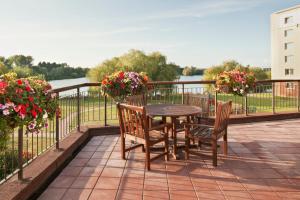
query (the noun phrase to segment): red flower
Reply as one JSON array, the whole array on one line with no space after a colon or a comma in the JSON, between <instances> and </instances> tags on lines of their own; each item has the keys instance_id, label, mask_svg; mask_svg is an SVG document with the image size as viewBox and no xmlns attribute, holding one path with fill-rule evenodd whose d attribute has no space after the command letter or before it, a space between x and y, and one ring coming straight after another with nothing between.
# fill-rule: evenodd
<instances>
[{"instance_id":1,"label":"red flower","mask_svg":"<svg viewBox=\"0 0 300 200\"><path fill-rule=\"evenodd\" d=\"M28 99L31 103L32 102L34 101L34 98L31 96L29 96Z\"/></svg>"},{"instance_id":2,"label":"red flower","mask_svg":"<svg viewBox=\"0 0 300 200\"><path fill-rule=\"evenodd\" d=\"M20 106L19 113L21 115L26 115L26 111L27 107L26 106L22 104L23 105L18 105Z\"/></svg>"},{"instance_id":3,"label":"red flower","mask_svg":"<svg viewBox=\"0 0 300 200\"><path fill-rule=\"evenodd\" d=\"M30 92L31 90L32 89L28 86L26 86L25 90L26 88L26 91Z\"/></svg>"},{"instance_id":4,"label":"red flower","mask_svg":"<svg viewBox=\"0 0 300 200\"><path fill-rule=\"evenodd\" d=\"M23 84L22 80L18 79L17 81L18 85L22 85Z\"/></svg>"},{"instance_id":5,"label":"red flower","mask_svg":"<svg viewBox=\"0 0 300 200\"><path fill-rule=\"evenodd\" d=\"M37 112L34 110L31 110L31 114L35 119L37 115Z\"/></svg>"},{"instance_id":6,"label":"red flower","mask_svg":"<svg viewBox=\"0 0 300 200\"><path fill-rule=\"evenodd\" d=\"M22 94L23 92L24 91L20 88L16 88L16 92L15 90L16 94Z\"/></svg>"},{"instance_id":7,"label":"red flower","mask_svg":"<svg viewBox=\"0 0 300 200\"><path fill-rule=\"evenodd\" d=\"M124 83L120 83L122 84L120 85L123 90L125 88L125 84Z\"/></svg>"},{"instance_id":8,"label":"red flower","mask_svg":"<svg viewBox=\"0 0 300 200\"><path fill-rule=\"evenodd\" d=\"M106 85L107 84L107 80L105 78L102 82L103 85Z\"/></svg>"},{"instance_id":9,"label":"red flower","mask_svg":"<svg viewBox=\"0 0 300 200\"><path fill-rule=\"evenodd\" d=\"M2 81L0 83L0 94L4 94L5 92L5 90L8 85L6 82Z\"/></svg>"},{"instance_id":10,"label":"red flower","mask_svg":"<svg viewBox=\"0 0 300 200\"><path fill-rule=\"evenodd\" d=\"M120 72L119 74L119 78L122 79L124 78L124 72Z\"/></svg>"}]
</instances>

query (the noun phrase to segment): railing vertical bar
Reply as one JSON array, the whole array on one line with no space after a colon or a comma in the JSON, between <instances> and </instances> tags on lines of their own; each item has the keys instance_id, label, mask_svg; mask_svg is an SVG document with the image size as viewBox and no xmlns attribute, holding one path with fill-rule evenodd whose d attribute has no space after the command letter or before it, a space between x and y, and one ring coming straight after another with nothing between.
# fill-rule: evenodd
<instances>
[{"instance_id":1,"label":"railing vertical bar","mask_svg":"<svg viewBox=\"0 0 300 200\"><path fill-rule=\"evenodd\" d=\"M244 97L245 103L245 115L248 116L248 98L246 93Z\"/></svg>"},{"instance_id":2,"label":"railing vertical bar","mask_svg":"<svg viewBox=\"0 0 300 200\"><path fill-rule=\"evenodd\" d=\"M297 97L297 108L299 113L300 111L300 81L296 82L298 83L297 86L298 84Z\"/></svg>"},{"instance_id":3,"label":"railing vertical bar","mask_svg":"<svg viewBox=\"0 0 300 200\"><path fill-rule=\"evenodd\" d=\"M55 134L56 142L55 140L56 144L56 149L59 149L59 113L56 113L55 117L56 115L55 120L56 124L55 129ZM57 99L59 99L59 93L57 93Z\"/></svg>"},{"instance_id":4,"label":"railing vertical bar","mask_svg":"<svg viewBox=\"0 0 300 200\"><path fill-rule=\"evenodd\" d=\"M275 106L276 103L275 100L275 90L276 92L275 84L276 83L272 82L272 112L274 115L276 110L275 109L276 104Z\"/></svg>"},{"instance_id":5,"label":"railing vertical bar","mask_svg":"<svg viewBox=\"0 0 300 200\"><path fill-rule=\"evenodd\" d=\"M184 100L185 86L186 85L182 84L182 104L186 103L184 101Z\"/></svg>"},{"instance_id":6,"label":"railing vertical bar","mask_svg":"<svg viewBox=\"0 0 300 200\"><path fill-rule=\"evenodd\" d=\"M215 114L215 118L217 114L218 100L218 92L219 91L215 90L215 108L214 110Z\"/></svg>"},{"instance_id":7,"label":"railing vertical bar","mask_svg":"<svg viewBox=\"0 0 300 200\"><path fill-rule=\"evenodd\" d=\"M23 127L19 127L18 132L18 169L19 167L18 175L18 179L21 180L23 179Z\"/></svg>"},{"instance_id":8,"label":"railing vertical bar","mask_svg":"<svg viewBox=\"0 0 300 200\"><path fill-rule=\"evenodd\" d=\"M104 126L107 126L107 97L105 94L104 99Z\"/></svg>"},{"instance_id":9,"label":"railing vertical bar","mask_svg":"<svg viewBox=\"0 0 300 200\"><path fill-rule=\"evenodd\" d=\"M77 91L77 131L80 131L80 113L81 115L80 110L80 89L78 86Z\"/></svg>"}]
</instances>

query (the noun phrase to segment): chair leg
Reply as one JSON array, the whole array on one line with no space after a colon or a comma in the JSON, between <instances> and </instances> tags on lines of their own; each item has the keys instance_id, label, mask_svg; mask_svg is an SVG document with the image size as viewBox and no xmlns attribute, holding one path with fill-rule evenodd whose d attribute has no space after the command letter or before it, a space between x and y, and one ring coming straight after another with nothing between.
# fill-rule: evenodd
<instances>
[{"instance_id":1,"label":"chair leg","mask_svg":"<svg viewBox=\"0 0 300 200\"><path fill-rule=\"evenodd\" d=\"M148 144L146 144L146 166L147 170L150 170L150 148Z\"/></svg>"},{"instance_id":2,"label":"chair leg","mask_svg":"<svg viewBox=\"0 0 300 200\"><path fill-rule=\"evenodd\" d=\"M142 145L142 152L145 153L145 145Z\"/></svg>"},{"instance_id":3,"label":"chair leg","mask_svg":"<svg viewBox=\"0 0 300 200\"><path fill-rule=\"evenodd\" d=\"M216 168L217 164L217 140L213 140L211 141L212 151L212 156L213 166L215 166Z\"/></svg>"},{"instance_id":4,"label":"chair leg","mask_svg":"<svg viewBox=\"0 0 300 200\"><path fill-rule=\"evenodd\" d=\"M223 143L223 151L224 155L227 155L228 153L228 149L227 134L227 130L225 130L225 135L224 133L223 140L224 140Z\"/></svg>"},{"instance_id":5,"label":"chair leg","mask_svg":"<svg viewBox=\"0 0 300 200\"><path fill-rule=\"evenodd\" d=\"M124 161L125 159L125 138L122 134L121 136L121 156Z\"/></svg>"},{"instance_id":6,"label":"chair leg","mask_svg":"<svg viewBox=\"0 0 300 200\"><path fill-rule=\"evenodd\" d=\"M189 155L190 151L189 153L190 148L189 150L190 146L190 139L186 134L185 139L185 159L188 160L189 160Z\"/></svg>"},{"instance_id":7,"label":"chair leg","mask_svg":"<svg viewBox=\"0 0 300 200\"><path fill-rule=\"evenodd\" d=\"M202 145L202 143L199 139L198 141L198 148L201 149Z\"/></svg>"},{"instance_id":8,"label":"chair leg","mask_svg":"<svg viewBox=\"0 0 300 200\"><path fill-rule=\"evenodd\" d=\"M169 161L169 147L168 134L165 134L165 154L166 152L165 159L167 161Z\"/></svg>"}]
</instances>

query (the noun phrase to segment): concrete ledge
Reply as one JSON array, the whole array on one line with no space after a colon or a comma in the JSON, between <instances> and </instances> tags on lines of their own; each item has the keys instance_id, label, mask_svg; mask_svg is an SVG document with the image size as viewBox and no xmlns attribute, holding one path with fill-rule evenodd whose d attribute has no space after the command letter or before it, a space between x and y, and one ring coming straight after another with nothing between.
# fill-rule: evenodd
<instances>
[{"instance_id":1,"label":"concrete ledge","mask_svg":"<svg viewBox=\"0 0 300 200\"><path fill-rule=\"evenodd\" d=\"M56 150L54 146L43 154L36 158L34 161L24 168L24 180L20 181L17 177L17 174L7 181L0 186L0 199L11 200L23 200L30 199L43 187L48 183L49 179L59 172L66 164L66 163L72 159L80 147L84 144L93 136L111 134L118 134L118 127L106 127L86 126L81 128L81 132L76 131L72 132L65 138L60 142L60 150Z\"/></svg>"}]
</instances>

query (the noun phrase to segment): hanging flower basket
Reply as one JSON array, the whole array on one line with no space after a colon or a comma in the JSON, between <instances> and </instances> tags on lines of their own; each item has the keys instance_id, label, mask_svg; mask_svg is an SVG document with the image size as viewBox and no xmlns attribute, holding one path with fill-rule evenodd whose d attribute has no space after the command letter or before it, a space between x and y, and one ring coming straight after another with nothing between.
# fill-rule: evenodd
<instances>
[{"instance_id":1,"label":"hanging flower basket","mask_svg":"<svg viewBox=\"0 0 300 200\"><path fill-rule=\"evenodd\" d=\"M41 80L36 77L33 77L18 79L16 73L8 73L0 76L0 132L4 133L11 132L14 128L26 126L28 132L39 132L43 128L48 126L47 119L53 119L58 111L58 104L56 94L50 92L51 86L47 81Z\"/></svg>"},{"instance_id":2,"label":"hanging flower basket","mask_svg":"<svg viewBox=\"0 0 300 200\"><path fill-rule=\"evenodd\" d=\"M120 71L116 72L109 76L107 76L102 80L101 85L101 90L103 94L108 96L112 98L117 102L121 102L125 101L126 97L134 95L144 94L147 90L147 86L148 78L145 73L130 72L126 72Z\"/></svg>"},{"instance_id":3,"label":"hanging flower basket","mask_svg":"<svg viewBox=\"0 0 300 200\"><path fill-rule=\"evenodd\" d=\"M242 72L238 70L233 70L231 71L225 71L219 74L218 75L216 79L216 90L219 92L241 96L244 96L255 88L255 78L253 73L249 72Z\"/></svg>"}]
</instances>

